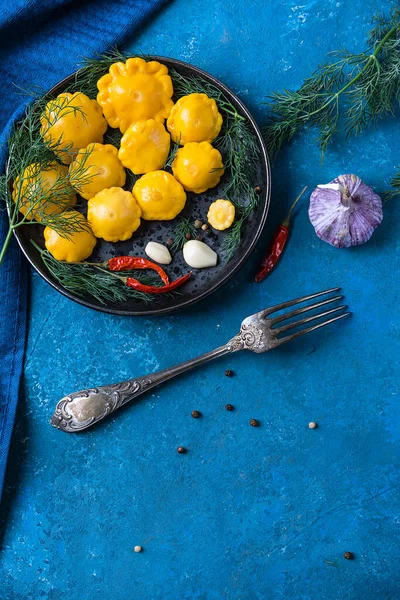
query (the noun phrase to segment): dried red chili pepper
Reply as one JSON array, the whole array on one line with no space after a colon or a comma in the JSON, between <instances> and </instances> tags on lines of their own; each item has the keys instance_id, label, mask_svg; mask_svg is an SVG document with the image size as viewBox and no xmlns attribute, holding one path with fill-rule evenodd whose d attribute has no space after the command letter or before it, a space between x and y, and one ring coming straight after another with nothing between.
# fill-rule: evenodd
<instances>
[{"instance_id":1,"label":"dried red chili pepper","mask_svg":"<svg viewBox=\"0 0 400 600\"><path fill-rule=\"evenodd\" d=\"M107 261L108 268L112 271L126 271L136 269L149 269L153 270L158 273L161 279L165 285L169 285L169 278L166 272L158 265L148 260L141 257L125 256L121 256L119 257L112 258Z\"/></svg>"},{"instance_id":2,"label":"dried red chili pepper","mask_svg":"<svg viewBox=\"0 0 400 600\"><path fill-rule=\"evenodd\" d=\"M191 276L192 271L185 275L166 285L159 287L146 285L135 279L129 276L126 280L126 285L137 290L150 294L160 294L170 292L178 288L186 282Z\"/></svg>"},{"instance_id":3,"label":"dried red chili pepper","mask_svg":"<svg viewBox=\"0 0 400 600\"><path fill-rule=\"evenodd\" d=\"M260 268L255 277L255 282L261 282L273 269L280 257L286 244L289 234L290 218L295 207L308 187L305 187L296 199L291 208L286 218L276 229L266 254L262 260Z\"/></svg>"}]
</instances>

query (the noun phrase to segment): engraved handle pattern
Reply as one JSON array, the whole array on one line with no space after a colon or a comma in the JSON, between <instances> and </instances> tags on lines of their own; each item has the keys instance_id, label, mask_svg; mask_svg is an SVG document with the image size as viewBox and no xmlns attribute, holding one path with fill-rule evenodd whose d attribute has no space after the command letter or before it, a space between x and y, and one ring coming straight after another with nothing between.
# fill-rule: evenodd
<instances>
[{"instance_id":1,"label":"engraved handle pattern","mask_svg":"<svg viewBox=\"0 0 400 600\"><path fill-rule=\"evenodd\" d=\"M67 432L77 432L85 429L103 419L128 402L136 398L150 389L172 378L197 366L225 354L241 350L242 346L233 343L229 343L203 355L154 374L123 382L85 390L67 395L59 401L50 422L55 427Z\"/></svg>"}]
</instances>

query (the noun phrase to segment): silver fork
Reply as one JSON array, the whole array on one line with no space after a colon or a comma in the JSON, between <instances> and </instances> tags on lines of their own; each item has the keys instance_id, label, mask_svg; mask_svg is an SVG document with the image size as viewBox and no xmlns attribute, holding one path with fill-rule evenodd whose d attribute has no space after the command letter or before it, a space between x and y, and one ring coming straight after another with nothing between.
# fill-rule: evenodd
<instances>
[{"instance_id":1,"label":"silver fork","mask_svg":"<svg viewBox=\"0 0 400 600\"><path fill-rule=\"evenodd\" d=\"M248 350L258 353L262 353L349 315L349 312L343 312L348 306L343 305L310 315L286 324L278 325L282 322L302 314L319 308L342 299L342 295L332 296L271 318L272 313L339 291L340 287L327 290L282 303L249 316L243 320L239 333L226 344L198 357L150 375L118 383L72 393L59 401L50 422L55 427L67 432L78 432L91 426L150 389L168 380L197 366L224 355L243 350ZM281 335L292 329L302 326L318 319L317 323L288 335Z\"/></svg>"}]
</instances>

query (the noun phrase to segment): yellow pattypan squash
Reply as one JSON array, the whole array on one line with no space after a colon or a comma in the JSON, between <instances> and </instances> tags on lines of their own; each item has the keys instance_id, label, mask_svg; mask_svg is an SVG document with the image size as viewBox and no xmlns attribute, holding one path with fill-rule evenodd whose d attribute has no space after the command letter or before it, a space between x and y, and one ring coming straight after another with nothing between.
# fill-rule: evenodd
<instances>
[{"instance_id":1,"label":"yellow pattypan squash","mask_svg":"<svg viewBox=\"0 0 400 600\"><path fill-rule=\"evenodd\" d=\"M224 172L221 153L208 142L190 142L178 150L172 165L173 174L177 180L181 183L185 190L194 192L198 194L216 186L219 182Z\"/></svg>"},{"instance_id":2,"label":"yellow pattypan squash","mask_svg":"<svg viewBox=\"0 0 400 600\"><path fill-rule=\"evenodd\" d=\"M180 183L169 173L165 171L158 170L144 175L135 183L132 192L142 210L143 219L148 220L170 220L174 218L181 212L185 205L186 201L186 195L184 190Z\"/></svg>"},{"instance_id":3,"label":"yellow pattypan squash","mask_svg":"<svg viewBox=\"0 0 400 600\"><path fill-rule=\"evenodd\" d=\"M168 156L170 148L170 137L163 124L153 119L145 121L139 121L130 125L122 137L120 144L120 149L118 155L120 160L125 167L130 169L135 174L143 174L163 168Z\"/></svg>"},{"instance_id":4,"label":"yellow pattypan squash","mask_svg":"<svg viewBox=\"0 0 400 600\"><path fill-rule=\"evenodd\" d=\"M63 218L82 222L82 230L69 233L69 239L62 237L54 230L47 226L44 231L45 245L47 249L56 260L71 262L81 262L90 256L95 246L97 241L91 230L86 218L80 213L74 210L69 210L64 213Z\"/></svg>"},{"instance_id":5,"label":"yellow pattypan squash","mask_svg":"<svg viewBox=\"0 0 400 600\"><path fill-rule=\"evenodd\" d=\"M183 145L189 142L200 142L205 141L212 142L218 135L221 129L223 120L216 103L214 99L210 98L205 93L193 93L180 98L173 107L167 121L167 127L171 135L173 141Z\"/></svg>"},{"instance_id":6,"label":"yellow pattypan squash","mask_svg":"<svg viewBox=\"0 0 400 600\"><path fill-rule=\"evenodd\" d=\"M102 190L108 188L116 186L121 187L125 184L126 178L126 172L118 157L118 149L109 144L91 143L84 149L79 150L76 157L69 167L69 176L71 184L82 197L88 200Z\"/></svg>"},{"instance_id":7,"label":"yellow pattypan squash","mask_svg":"<svg viewBox=\"0 0 400 600\"><path fill-rule=\"evenodd\" d=\"M102 143L104 134L107 128L107 123L97 102L80 92L72 93L63 93L47 103L45 109L40 118L41 126L41 135L45 142L52 147L57 155L63 163L70 164L79 149L87 147L88 143L97 142Z\"/></svg>"},{"instance_id":8,"label":"yellow pattypan squash","mask_svg":"<svg viewBox=\"0 0 400 600\"><path fill-rule=\"evenodd\" d=\"M68 180L68 168L56 162L52 162L44 167L39 163L33 163L27 166L22 175L15 178L12 194L13 199L19 206L19 210L29 220L33 219L39 221L45 216L55 214L59 214L68 208L76 205L76 195Z\"/></svg>"},{"instance_id":9,"label":"yellow pattypan squash","mask_svg":"<svg viewBox=\"0 0 400 600\"><path fill-rule=\"evenodd\" d=\"M233 204L228 200L222 199L218 199L210 205L209 210L207 216L208 221L213 228L221 231L226 229L230 227L234 221L235 215L235 208Z\"/></svg>"},{"instance_id":10,"label":"yellow pattypan squash","mask_svg":"<svg viewBox=\"0 0 400 600\"><path fill-rule=\"evenodd\" d=\"M140 224L141 210L130 191L126 191L119 187L113 187L108 189L104 189L98 193L88 201L88 219L92 227L95 236L111 242L123 241L129 239L138 228Z\"/></svg>"},{"instance_id":11,"label":"yellow pattypan squash","mask_svg":"<svg viewBox=\"0 0 400 600\"><path fill-rule=\"evenodd\" d=\"M126 63L118 62L111 65L109 73L100 78L97 83L98 91L97 100L103 109L106 118L110 126L115 128L119 127L122 133L126 131L129 125L137 121L147 120L152 118L160 122L167 118L173 105L171 98L173 94L173 85L166 66L156 61L147 62L141 58L129 58Z\"/></svg>"}]
</instances>

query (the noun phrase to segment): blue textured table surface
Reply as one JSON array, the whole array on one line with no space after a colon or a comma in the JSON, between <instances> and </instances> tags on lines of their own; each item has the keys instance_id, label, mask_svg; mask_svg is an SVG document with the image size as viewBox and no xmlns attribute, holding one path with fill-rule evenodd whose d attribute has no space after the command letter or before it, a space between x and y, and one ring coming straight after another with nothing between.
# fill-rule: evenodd
<instances>
[{"instance_id":1,"label":"blue textured table surface","mask_svg":"<svg viewBox=\"0 0 400 600\"><path fill-rule=\"evenodd\" d=\"M385 205L384 222L367 245L351 250L337 250L318 240L309 222L305 201L296 216L289 248L276 271L260 286L251 282L264 245L301 187L324 183L344 172L354 172L381 193L399 161L400 122L392 119L380 125L379 129L347 142L339 136L322 165L311 133L300 137L282 152L274 167L271 212L262 243L241 272L215 295L182 314L154 319L119 318L90 311L56 293L36 275L32 275L30 322L24 381L2 509L0 588L1 600L160 599L164 600L393 599L400 598L399 541L400 507L399 489L400 443L399 363L400 347L398 297L400 210L397 200ZM131 45L130 50L175 57L193 63L218 77L241 97L262 125L264 95L279 88L298 86L329 51L344 43L354 50L361 50L369 28L369 18L377 8L388 9L391 4L374 0L237 2L174 0ZM67 392L101 383L107 383L157 370L222 344L236 331L242 317L276 302L335 285L342 285L354 317L264 356L243 353L215 363L162 387L91 432L69 436L48 426L48 421L57 400ZM248 426L251 417L261 420L259 429ZM186 456L175 453L178 445L189 447ZM202 411L202 419L191 419L193 408ZM346 550L354 552L353 562L342 559ZM235 412L224 411L227 401L235 405ZM226 368L234 369L234 378L223 376ZM308 421L317 421L320 427L310 431ZM137 543L145 548L140 555L132 550Z\"/></svg>"}]
</instances>

